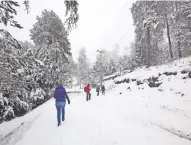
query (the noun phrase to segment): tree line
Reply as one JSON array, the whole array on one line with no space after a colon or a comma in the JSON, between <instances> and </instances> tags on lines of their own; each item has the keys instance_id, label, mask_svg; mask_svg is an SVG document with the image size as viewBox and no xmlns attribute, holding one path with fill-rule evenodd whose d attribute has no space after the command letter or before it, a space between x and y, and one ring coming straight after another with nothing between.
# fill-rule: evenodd
<instances>
[{"instance_id":1,"label":"tree line","mask_svg":"<svg viewBox=\"0 0 191 145\"><path fill-rule=\"evenodd\" d=\"M191 32L191 1L136 1L131 8L132 17L134 22L135 30L135 48L133 56L135 61L138 66L144 65L148 66L155 65L171 61L172 60L181 58L187 56L191 54L190 44Z\"/></svg>"},{"instance_id":2,"label":"tree line","mask_svg":"<svg viewBox=\"0 0 191 145\"><path fill-rule=\"evenodd\" d=\"M133 3L130 10L132 15L133 20L135 29L135 36L134 41L129 45L130 53L124 53L123 55L119 55L118 51L122 48L117 43L114 48L107 48L102 55L103 59L103 63L101 60L101 54L97 53L96 62L89 69L85 68L83 71L87 70L86 73L80 73L80 70L78 71L81 77L80 85L83 79L84 82L93 81L93 83L98 84L100 83L101 69L101 64L102 62L103 68L103 75L108 76L116 73L120 75L123 71L129 70L131 71L138 67L143 66L150 66L157 65L165 63L191 55L191 5L191 1L137 1ZM86 59L86 56L81 59ZM85 63L89 62L84 60Z\"/></svg>"}]
</instances>

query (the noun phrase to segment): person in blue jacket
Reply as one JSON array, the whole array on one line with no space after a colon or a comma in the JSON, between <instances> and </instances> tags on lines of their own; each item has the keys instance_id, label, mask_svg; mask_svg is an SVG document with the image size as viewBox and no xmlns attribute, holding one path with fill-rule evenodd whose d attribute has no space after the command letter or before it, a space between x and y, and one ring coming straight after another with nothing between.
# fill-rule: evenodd
<instances>
[{"instance_id":1,"label":"person in blue jacket","mask_svg":"<svg viewBox=\"0 0 191 145\"><path fill-rule=\"evenodd\" d=\"M62 125L61 124L61 113L62 115L62 121L66 120L65 119L65 111L66 99L69 105L70 104L70 100L64 87L62 86L64 85L58 84L55 89L54 94L55 102L56 100L57 115L58 126Z\"/></svg>"}]
</instances>

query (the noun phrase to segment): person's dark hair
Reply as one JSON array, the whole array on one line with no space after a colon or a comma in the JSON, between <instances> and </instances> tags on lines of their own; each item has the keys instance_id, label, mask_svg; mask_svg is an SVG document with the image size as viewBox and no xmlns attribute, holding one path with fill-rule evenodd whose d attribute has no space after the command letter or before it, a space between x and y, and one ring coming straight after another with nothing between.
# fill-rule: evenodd
<instances>
[{"instance_id":1,"label":"person's dark hair","mask_svg":"<svg viewBox=\"0 0 191 145\"><path fill-rule=\"evenodd\" d=\"M56 86L61 85L63 84L59 81L57 81L56 84Z\"/></svg>"}]
</instances>

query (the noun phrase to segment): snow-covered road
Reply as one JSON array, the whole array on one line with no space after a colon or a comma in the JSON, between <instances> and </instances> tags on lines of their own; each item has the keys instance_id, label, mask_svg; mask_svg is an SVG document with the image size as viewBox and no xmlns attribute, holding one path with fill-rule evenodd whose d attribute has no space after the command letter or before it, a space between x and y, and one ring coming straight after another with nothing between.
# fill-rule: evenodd
<instances>
[{"instance_id":1,"label":"snow-covered road","mask_svg":"<svg viewBox=\"0 0 191 145\"><path fill-rule=\"evenodd\" d=\"M153 104L153 101L148 101L148 98L141 101L134 97L124 94L121 95L117 93L111 92L103 96L96 96L93 92L91 101L87 102L86 103L84 94L74 94L70 95L71 101L71 105L66 105L66 119L59 128L57 125L56 118L56 109L54 105L54 100L52 99L38 108L31 112L28 116L32 116L36 119L23 131L20 131L22 135L18 139L18 135L11 135L11 139L5 143L11 145L15 144L18 145L190 145L191 143L190 139L181 138L177 135L167 129L169 126L173 127L168 117L177 116L177 114L173 112L167 111L160 106L157 106L157 103ZM181 116L179 122L184 121L184 126L187 120L190 122L189 116L185 117ZM161 113L165 115L157 117L157 108L160 114ZM13 134L18 134L16 130ZM12 139L16 140L11 142ZM17 137L17 139L13 138Z\"/></svg>"}]
</instances>

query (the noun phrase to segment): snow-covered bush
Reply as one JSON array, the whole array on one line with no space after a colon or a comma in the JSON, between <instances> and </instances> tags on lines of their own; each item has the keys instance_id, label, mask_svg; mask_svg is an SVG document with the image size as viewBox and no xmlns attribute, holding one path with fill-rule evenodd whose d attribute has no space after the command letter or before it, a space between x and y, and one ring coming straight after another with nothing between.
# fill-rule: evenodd
<instances>
[{"instance_id":1,"label":"snow-covered bush","mask_svg":"<svg viewBox=\"0 0 191 145\"><path fill-rule=\"evenodd\" d=\"M188 76L190 79L191 77L191 71L189 71Z\"/></svg>"},{"instance_id":2,"label":"snow-covered bush","mask_svg":"<svg viewBox=\"0 0 191 145\"><path fill-rule=\"evenodd\" d=\"M18 98L11 99L9 100L9 104L12 108L14 112L15 115L17 116L21 116L27 113L30 109L29 105L27 105L29 104L21 100L17 97Z\"/></svg>"},{"instance_id":3,"label":"snow-covered bush","mask_svg":"<svg viewBox=\"0 0 191 145\"><path fill-rule=\"evenodd\" d=\"M4 108L4 99L3 101L2 93L0 93L0 110Z\"/></svg>"},{"instance_id":4,"label":"snow-covered bush","mask_svg":"<svg viewBox=\"0 0 191 145\"><path fill-rule=\"evenodd\" d=\"M1 118L5 121L8 121L14 118L15 116L13 109L11 106L6 106L5 108L5 112L3 114L3 118ZM1 120L1 119L0 118L0 120Z\"/></svg>"},{"instance_id":5,"label":"snow-covered bush","mask_svg":"<svg viewBox=\"0 0 191 145\"><path fill-rule=\"evenodd\" d=\"M177 72L166 72L162 73L168 76L173 75L177 75Z\"/></svg>"},{"instance_id":6,"label":"snow-covered bush","mask_svg":"<svg viewBox=\"0 0 191 145\"><path fill-rule=\"evenodd\" d=\"M180 72L183 74L185 74L189 72L189 70L188 69L184 69Z\"/></svg>"},{"instance_id":7,"label":"snow-covered bush","mask_svg":"<svg viewBox=\"0 0 191 145\"><path fill-rule=\"evenodd\" d=\"M143 81L139 80L138 81L137 79L136 84L139 85L143 84Z\"/></svg>"},{"instance_id":8,"label":"snow-covered bush","mask_svg":"<svg viewBox=\"0 0 191 145\"><path fill-rule=\"evenodd\" d=\"M153 88L154 87L159 87L162 83L163 82L159 82L158 77L151 77L148 79L148 83L149 87Z\"/></svg>"},{"instance_id":9,"label":"snow-covered bush","mask_svg":"<svg viewBox=\"0 0 191 145\"><path fill-rule=\"evenodd\" d=\"M39 89L34 90L36 91L33 90L30 95L29 99L32 104L32 108L35 108L47 100L46 99L45 97L48 96L45 92L45 91L39 88Z\"/></svg>"},{"instance_id":10,"label":"snow-covered bush","mask_svg":"<svg viewBox=\"0 0 191 145\"><path fill-rule=\"evenodd\" d=\"M126 78L120 81L115 81L116 84L125 83L129 83L130 81L130 79L128 78Z\"/></svg>"},{"instance_id":11,"label":"snow-covered bush","mask_svg":"<svg viewBox=\"0 0 191 145\"><path fill-rule=\"evenodd\" d=\"M2 116L4 107L4 102L2 97L0 97L0 116Z\"/></svg>"}]
</instances>

